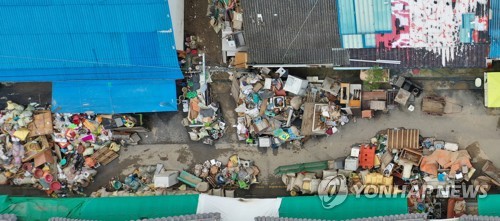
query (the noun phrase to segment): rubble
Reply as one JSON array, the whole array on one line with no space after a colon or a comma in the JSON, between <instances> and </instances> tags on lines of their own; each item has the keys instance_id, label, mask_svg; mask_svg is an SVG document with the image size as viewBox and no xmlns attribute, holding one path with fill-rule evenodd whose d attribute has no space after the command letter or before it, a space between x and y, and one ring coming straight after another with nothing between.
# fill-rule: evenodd
<instances>
[{"instance_id":1,"label":"rubble","mask_svg":"<svg viewBox=\"0 0 500 221\"><path fill-rule=\"evenodd\" d=\"M223 163L214 159L205 161L204 163L195 165L194 170L194 175L185 172L185 178L179 180L193 187L195 187L201 192L206 192L210 189L220 189L220 188L232 190L239 188L244 189L249 189L252 184L259 183L257 177L260 172L259 168L254 165L253 161L241 159L236 155L232 155L226 164ZM200 190L200 186L204 186L204 188ZM192 183L194 179L196 182ZM183 177L181 172L181 177Z\"/></svg>"},{"instance_id":2,"label":"rubble","mask_svg":"<svg viewBox=\"0 0 500 221\"><path fill-rule=\"evenodd\" d=\"M275 70L262 68L259 73L238 73L231 75L233 96L237 104L236 112L239 114L236 127L239 140L251 145L277 148L288 141L296 145L301 145L307 136L336 134L341 126L348 124L353 118L353 109L360 109L361 84L354 84L342 83L336 80L329 78L322 80L313 77L307 80L292 75L282 68Z\"/></svg>"},{"instance_id":3,"label":"rubble","mask_svg":"<svg viewBox=\"0 0 500 221\"><path fill-rule=\"evenodd\" d=\"M70 114L52 113L34 103L28 104L26 108L9 100L6 110L1 111L0 125L2 129L0 140L1 145L0 152L0 167L2 171L0 178L0 183L15 185L31 185L36 188L46 191L48 195L60 197L71 195L82 195L83 188L89 186L97 173L96 168L107 164L118 157L118 153L123 142L116 143L113 139L112 129L121 126L131 128L135 126L137 122L133 117L125 115L121 116L97 115L92 113Z\"/></svg>"},{"instance_id":4,"label":"rubble","mask_svg":"<svg viewBox=\"0 0 500 221\"><path fill-rule=\"evenodd\" d=\"M226 164L214 159L205 161L203 164L196 164L192 171L184 171L166 170L162 164L137 167L131 174L124 177L116 177L110 180L107 186L91 194L91 197L126 196L144 196L193 193L206 193L219 196L234 197L234 190L239 188L242 189L249 189L251 185L259 183L257 178L260 171L258 167L254 165L253 161L241 159L236 155L232 155Z\"/></svg>"},{"instance_id":5,"label":"rubble","mask_svg":"<svg viewBox=\"0 0 500 221\"><path fill-rule=\"evenodd\" d=\"M396 194L403 194L407 197L409 213L427 213L430 218L451 218L460 216L467 213L467 206L464 200L467 196L467 191L458 190L468 184L480 191L476 194L485 194L493 185L500 186L497 180L500 172L490 161L486 161L481 170L474 168L475 164L471 160L468 150L459 148L460 144L441 140L431 137L420 137L420 131L414 129L394 128L379 132L366 143L354 145L347 157L333 160L284 166L277 167L274 174L281 175L283 181L291 195L312 194L326 195L339 194L377 194L381 197ZM441 207L448 204L447 208Z\"/></svg>"}]
</instances>

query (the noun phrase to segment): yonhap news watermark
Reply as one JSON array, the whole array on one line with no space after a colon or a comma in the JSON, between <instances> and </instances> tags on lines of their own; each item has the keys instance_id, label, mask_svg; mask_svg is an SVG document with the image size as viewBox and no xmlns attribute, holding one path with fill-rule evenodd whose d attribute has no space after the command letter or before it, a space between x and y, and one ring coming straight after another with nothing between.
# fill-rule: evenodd
<instances>
[{"instance_id":1,"label":"yonhap news watermark","mask_svg":"<svg viewBox=\"0 0 500 221\"><path fill-rule=\"evenodd\" d=\"M334 190L336 191L326 191L326 194L322 194L318 195L324 209L330 209L342 204L347 198L349 196L357 198L405 198L409 197L424 198L428 196L434 195L441 198L461 198L468 199L483 198L487 196L487 192L490 187L489 185L429 185L425 184L423 185L405 185L401 186L393 185L389 186L385 185L353 185L349 192L348 192L346 187L344 191Z\"/></svg>"}]
</instances>

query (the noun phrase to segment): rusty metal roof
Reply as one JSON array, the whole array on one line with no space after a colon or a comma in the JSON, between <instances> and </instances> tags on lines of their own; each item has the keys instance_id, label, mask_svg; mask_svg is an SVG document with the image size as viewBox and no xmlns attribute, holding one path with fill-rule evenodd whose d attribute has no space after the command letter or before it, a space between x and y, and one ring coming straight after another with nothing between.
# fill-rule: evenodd
<instances>
[{"instance_id":1,"label":"rusty metal roof","mask_svg":"<svg viewBox=\"0 0 500 221\"><path fill-rule=\"evenodd\" d=\"M245 10L244 16L245 34L249 48L249 63L260 64L329 64L344 65L347 60L347 54L345 50L339 50L338 53L332 53L332 48L341 48L340 39L338 31L338 17L335 1L327 0L297 1L267 0L253 0L249 1L242 1L242 6Z\"/></svg>"}]
</instances>

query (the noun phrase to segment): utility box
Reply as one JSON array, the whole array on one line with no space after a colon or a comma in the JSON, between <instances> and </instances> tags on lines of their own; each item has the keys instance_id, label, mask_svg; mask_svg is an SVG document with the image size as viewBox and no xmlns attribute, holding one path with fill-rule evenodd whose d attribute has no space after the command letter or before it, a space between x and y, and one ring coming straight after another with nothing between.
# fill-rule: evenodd
<instances>
[{"instance_id":1,"label":"utility box","mask_svg":"<svg viewBox=\"0 0 500 221\"><path fill-rule=\"evenodd\" d=\"M344 169L346 170L353 171L357 170L358 166L358 158L352 157L348 157L347 159L346 157L345 163L345 167Z\"/></svg>"},{"instance_id":2,"label":"utility box","mask_svg":"<svg viewBox=\"0 0 500 221\"><path fill-rule=\"evenodd\" d=\"M307 87L309 82L307 80L301 79L297 77L290 75L289 75L286 81L283 89L293 94L301 96L305 94Z\"/></svg>"},{"instance_id":3,"label":"utility box","mask_svg":"<svg viewBox=\"0 0 500 221\"><path fill-rule=\"evenodd\" d=\"M166 188L174 185L178 183L178 179L177 178L179 174L179 172L177 171L168 171L164 172L157 174L154 175L154 184L155 188Z\"/></svg>"},{"instance_id":4,"label":"utility box","mask_svg":"<svg viewBox=\"0 0 500 221\"><path fill-rule=\"evenodd\" d=\"M360 147L358 146L353 147L351 148L351 152L350 156L353 157L359 157L360 149Z\"/></svg>"}]
</instances>

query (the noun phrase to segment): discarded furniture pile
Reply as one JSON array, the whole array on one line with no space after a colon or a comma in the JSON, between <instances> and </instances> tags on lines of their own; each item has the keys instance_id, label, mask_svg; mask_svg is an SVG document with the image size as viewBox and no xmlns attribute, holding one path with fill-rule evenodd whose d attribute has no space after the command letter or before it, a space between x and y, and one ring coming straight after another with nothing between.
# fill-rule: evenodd
<instances>
[{"instance_id":1,"label":"discarded furniture pile","mask_svg":"<svg viewBox=\"0 0 500 221\"><path fill-rule=\"evenodd\" d=\"M204 193L219 196L234 197L235 189L249 189L251 185L259 183L257 177L260 172L259 168L255 166L253 161L241 159L236 155L232 155L226 164L214 159L205 161L203 164L196 164L191 172L185 171L168 170L161 164L138 167L131 173L123 177L118 176L111 179L108 184L97 191L92 193L91 197L130 196L178 195L181 194Z\"/></svg>"},{"instance_id":2,"label":"discarded furniture pile","mask_svg":"<svg viewBox=\"0 0 500 221\"><path fill-rule=\"evenodd\" d=\"M216 33L221 32L221 47L223 62L228 64L228 57L232 59L231 64L237 68L246 68L247 54L246 52L248 48L243 33L243 10L239 0L209 0L207 11L207 15L210 19L209 23Z\"/></svg>"},{"instance_id":3,"label":"discarded furniture pile","mask_svg":"<svg viewBox=\"0 0 500 221\"><path fill-rule=\"evenodd\" d=\"M137 168L131 173L123 177L116 176L109 181L108 184L97 191L94 192L89 196L94 197L103 197L126 196L148 196L171 195L193 194L198 192L191 189L187 189L186 185L180 185L179 180L179 171L165 169L163 164L153 165L141 166Z\"/></svg>"},{"instance_id":4,"label":"discarded furniture pile","mask_svg":"<svg viewBox=\"0 0 500 221\"><path fill-rule=\"evenodd\" d=\"M328 78L320 80L316 77L310 77L304 79L288 74L287 70L281 68L274 70L262 68L259 73L242 73L238 72L230 76L232 83L232 95L237 105L236 111L238 115L237 124L237 135L239 140L255 146L277 148L288 141L299 147L307 136L324 135L331 135L337 132L339 127L345 125L352 119L353 111L359 110L361 103L361 85L344 83L334 79Z\"/></svg>"},{"instance_id":5,"label":"discarded furniture pile","mask_svg":"<svg viewBox=\"0 0 500 221\"><path fill-rule=\"evenodd\" d=\"M136 133L132 136L126 132L117 132L127 139L115 142L112 132L113 128L120 127L135 127L136 119L128 116L97 115L88 113L78 114L54 114L34 103L24 106L9 101L5 110L1 111L0 125L2 130L0 137L1 146L0 151L1 164L0 183L15 185L30 185L46 192L50 195L61 197L69 195L82 195L83 189L91 184L93 178L97 173L96 168L109 163L117 157L122 144L136 143L140 138ZM135 137L135 141L131 137Z\"/></svg>"},{"instance_id":6,"label":"discarded furniture pile","mask_svg":"<svg viewBox=\"0 0 500 221\"><path fill-rule=\"evenodd\" d=\"M410 213L427 213L430 218L449 218L458 217L465 214L474 213L467 206L475 200L477 195L484 194L492 187L500 187L500 171L490 161L486 161L481 169L476 169L468 150L459 148L458 143L448 142L431 137L422 138L419 130L413 129L395 128L380 132L367 143L352 146L349 156L333 160L291 165L279 167L273 172L281 177L291 195L306 194L330 195L341 194L360 194L384 196L394 196L398 194L406 194Z\"/></svg>"},{"instance_id":7,"label":"discarded furniture pile","mask_svg":"<svg viewBox=\"0 0 500 221\"><path fill-rule=\"evenodd\" d=\"M239 188L242 189L249 189L252 184L259 183L257 177L260 172L259 168L255 166L253 161L241 159L236 155L231 155L226 164L214 159L205 161L203 164L197 164L194 166L194 170L192 174L185 171L181 172L178 178L180 181L202 193L210 193L214 195L222 195L224 192L227 197L234 197L234 190Z\"/></svg>"},{"instance_id":8,"label":"discarded furniture pile","mask_svg":"<svg viewBox=\"0 0 500 221\"><path fill-rule=\"evenodd\" d=\"M184 98L185 112L187 111L187 117L183 119L183 125L190 129L189 134L191 140L196 141L201 141L206 144L211 144L223 137L227 129L226 124L223 118L221 110L217 102L211 102L210 91L208 84L200 79L203 78L201 74L191 74L191 77L187 78L187 86L182 89L184 94L180 96Z\"/></svg>"},{"instance_id":9,"label":"discarded furniture pile","mask_svg":"<svg viewBox=\"0 0 500 221\"><path fill-rule=\"evenodd\" d=\"M199 50L200 45L199 42L200 41L198 37L194 35L190 35L185 38L184 50L178 50L177 53L179 64L184 73L189 73L200 72L202 68L203 64L203 60L202 55Z\"/></svg>"}]
</instances>

